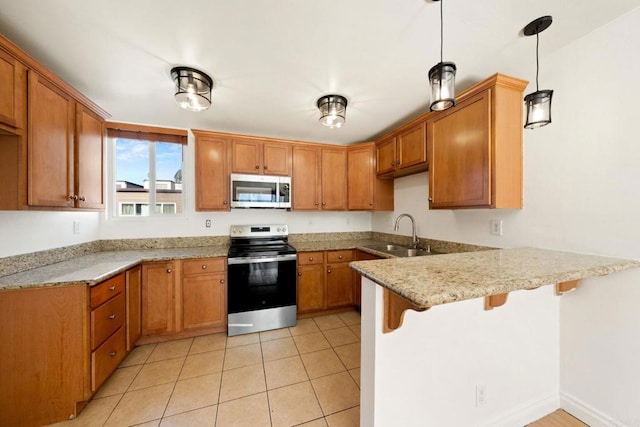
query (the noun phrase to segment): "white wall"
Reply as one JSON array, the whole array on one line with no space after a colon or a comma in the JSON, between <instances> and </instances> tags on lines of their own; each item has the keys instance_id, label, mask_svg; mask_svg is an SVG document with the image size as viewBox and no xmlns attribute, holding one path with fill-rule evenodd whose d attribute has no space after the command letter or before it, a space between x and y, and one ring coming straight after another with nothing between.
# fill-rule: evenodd
<instances>
[{"instance_id":1,"label":"white wall","mask_svg":"<svg viewBox=\"0 0 640 427\"><path fill-rule=\"evenodd\" d=\"M640 144L637 132L640 92L640 7L548 56L541 57L541 88L554 88L552 125L535 130L524 130L524 210L484 210L428 211L427 206L428 178L426 173L396 180L396 213L374 213L372 223L374 231L392 232L391 219L401 212L408 212L416 216L419 236L501 247L532 246L626 258L640 259ZM626 425L640 425L640 362L640 316L637 304L640 299L640 270L584 281L579 290L561 298L561 389L566 402L571 398L591 425L611 425L609 418ZM504 233L503 237L489 235L489 219L503 219ZM524 72L521 77L532 80L526 92L535 91L535 74ZM401 234L409 235L409 226L407 222L401 228Z\"/></svg>"}]
</instances>

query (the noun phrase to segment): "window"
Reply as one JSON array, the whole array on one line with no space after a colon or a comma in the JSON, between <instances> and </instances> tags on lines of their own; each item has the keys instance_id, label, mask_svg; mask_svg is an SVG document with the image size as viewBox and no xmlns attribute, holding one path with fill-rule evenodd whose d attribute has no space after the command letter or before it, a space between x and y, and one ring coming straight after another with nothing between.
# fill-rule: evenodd
<instances>
[{"instance_id":1,"label":"window","mask_svg":"<svg viewBox=\"0 0 640 427\"><path fill-rule=\"evenodd\" d=\"M161 215L174 215L183 213L184 201L182 175L183 145L186 141L186 131L179 131L171 129L161 129L180 134L178 135L160 133L158 128L112 123L107 123L108 133L113 145L114 160L113 165L114 215L118 217L141 217ZM149 209L153 205L156 209Z\"/></svg>"}]
</instances>

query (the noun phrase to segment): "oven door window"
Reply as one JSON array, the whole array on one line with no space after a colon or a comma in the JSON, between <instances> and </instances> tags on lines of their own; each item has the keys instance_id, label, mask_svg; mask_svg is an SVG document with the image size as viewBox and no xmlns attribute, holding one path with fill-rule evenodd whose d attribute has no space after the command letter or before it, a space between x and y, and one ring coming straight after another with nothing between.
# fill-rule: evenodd
<instances>
[{"instance_id":1,"label":"oven door window","mask_svg":"<svg viewBox=\"0 0 640 427\"><path fill-rule=\"evenodd\" d=\"M232 191L232 200L236 202L276 202L277 183L267 182L256 182L234 181Z\"/></svg>"},{"instance_id":2,"label":"oven door window","mask_svg":"<svg viewBox=\"0 0 640 427\"><path fill-rule=\"evenodd\" d=\"M296 305L296 260L280 261L258 262L246 264L228 264L228 313L236 313L292 305Z\"/></svg>"}]
</instances>

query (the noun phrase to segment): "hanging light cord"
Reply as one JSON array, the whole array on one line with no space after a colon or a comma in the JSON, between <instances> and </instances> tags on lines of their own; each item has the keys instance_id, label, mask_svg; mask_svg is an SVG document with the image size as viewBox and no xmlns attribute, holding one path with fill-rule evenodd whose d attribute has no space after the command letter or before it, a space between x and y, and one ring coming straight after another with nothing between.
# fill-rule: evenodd
<instances>
[{"instance_id":1,"label":"hanging light cord","mask_svg":"<svg viewBox=\"0 0 640 427\"><path fill-rule=\"evenodd\" d=\"M539 91L538 77L539 73L539 61L538 57L539 53L538 54L539 48L539 32L536 32L536 92Z\"/></svg>"},{"instance_id":2,"label":"hanging light cord","mask_svg":"<svg viewBox=\"0 0 640 427\"><path fill-rule=\"evenodd\" d=\"M441 64L443 61L443 8L442 4L444 0L440 0L440 14L441 34L441 47L440 51L441 55Z\"/></svg>"}]
</instances>

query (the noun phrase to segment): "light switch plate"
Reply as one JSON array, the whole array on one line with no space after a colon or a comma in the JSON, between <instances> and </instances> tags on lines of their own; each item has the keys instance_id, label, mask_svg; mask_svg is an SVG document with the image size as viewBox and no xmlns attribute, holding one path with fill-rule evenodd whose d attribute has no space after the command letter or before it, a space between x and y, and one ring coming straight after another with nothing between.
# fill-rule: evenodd
<instances>
[{"instance_id":1,"label":"light switch plate","mask_svg":"<svg viewBox=\"0 0 640 427\"><path fill-rule=\"evenodd\" d=\"M501 220L491 220L490 223L490 233L493 235L497 235L502 236L503 234L503 221Z\"/></svg>"}]
</instances>

